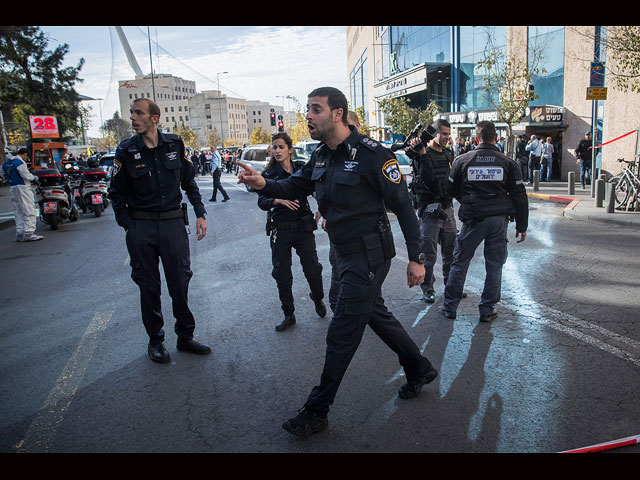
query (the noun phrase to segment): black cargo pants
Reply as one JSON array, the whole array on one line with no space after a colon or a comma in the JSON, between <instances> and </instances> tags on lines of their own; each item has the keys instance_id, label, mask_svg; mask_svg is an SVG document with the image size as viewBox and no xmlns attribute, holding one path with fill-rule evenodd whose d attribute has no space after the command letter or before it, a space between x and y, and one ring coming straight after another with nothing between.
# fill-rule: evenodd
<instances>
[{"instance_id":1,"label":"black cargo pants","mask_svg":"<svg viewBox=\"0 0 640 480\"><path fill-rule=\"evenodd\" d=\"M143 325L152 341L164 341L164 323L161 307L161 281L158 262L161 258L169 293L172 299L173 314L176 320L174 330L180 340L192 339L195 326L194 317L188 306L188 286L191 278L189 241L183 218L161 220L133 220L133 226L127 231L126 240L132 271L131 277L139 287Z\"/></svg>"},{"instance_id":2,"label":"black cargo pants","mask_svg":"<svg viewBox=\"0 0 640 480\"><path fill-rule=\"evenodd\" d=\"M329 411L346 370L361 341L365 328L368 324L376 334L397 355L408 381L415 380L431 368L431 362L422 355L419 349L398 320L387 309L381 296L381 288L390 268L391 259L370 269L365 252L342 255L336 251L335 256L339 280L339 290L337 303L333 318L329 326L326 339L327 344L325 362L319 385L313 388L305 404L305 408L325 414Z\"/></svg>"},{"instance_id":3,"label":"black cargo pants","mask_svg":"<svg viewBox=\"0 0 640 480\"><path fill-rule=\"evenodd\" d=\"M314 234L310 231L304 231L301 222L299 226L287 228L274 228L271 234L270 242L272 253L272 276L276 281L282 308L285 315L292 315L295 309L292 288L293 284L292 263L292 247L299 257L303 272L308 283L314 300L322 300L324 296L322 277L322 267L318 259Z\"/></svg>"}]
</instances>

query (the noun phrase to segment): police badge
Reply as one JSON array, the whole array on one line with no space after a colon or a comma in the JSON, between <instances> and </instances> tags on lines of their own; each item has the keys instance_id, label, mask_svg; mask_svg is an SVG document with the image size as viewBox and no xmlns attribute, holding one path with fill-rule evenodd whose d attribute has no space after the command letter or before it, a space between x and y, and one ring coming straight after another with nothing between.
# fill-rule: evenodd
<instances>
[{"instance_id":1,"label":"police badge","mask_svg":"<svg viewBox=\"0 0 640 480\"><path fill-rule=\"evenodd\" d=\"M389 160L383 165L382 170L383 175L390 181L397 184L401 182L402 177L399 166L396 159L394 158Z\"/></svg>"},{"instance_id":2,"label":"police badge","mask_svg":"<svg viewBox=\"0 0 640 480\"><path fill-rule=\"evenodd\" d=\"M116 160L114 160L114 162L112 174L114 177L120 171L122 164L120 161Z\"/></svg>"}]
</instances>

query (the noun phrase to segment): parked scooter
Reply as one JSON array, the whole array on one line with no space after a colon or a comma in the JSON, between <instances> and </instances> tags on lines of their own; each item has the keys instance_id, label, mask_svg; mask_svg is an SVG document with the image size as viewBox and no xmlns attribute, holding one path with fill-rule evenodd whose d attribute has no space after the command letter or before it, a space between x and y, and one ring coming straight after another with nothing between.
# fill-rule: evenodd
<instances>
[{"instance_id":1,"label":"parked scooter","mask_svg":"<svg viewBox=\"0 0 640 480\"><path fill-rule=\"evenodd\" d=\"M65 171L62 173L67 176L74 200L78 207L86 214L87 208L84 203L84 200L81 194L81 186L83 179L83 172L79 166L75 163L68 163L64 164Z\"/></svg>"},{"instance_id":2,"label":"parked scooter","mask_svg":"<svg viewBox=\"0 0 640 480\"><path fill-rule=\"evenodd\" d=\"M77 221L79 217L78 211L73 201L72 192L67 178L56 169L44 168L33 170L32 174L38 178L38 182L35 182L36 197L36 202L39 206L40 214L40 219L54 230L59 229L59 224L66 220L72 221Z\"/></svg>"},{"instance_id":3,"label":"parked scooter","mask_svg":"<svg viewBox=\"0 0 640 480\"><path fill-rule=\"evenodd\" d=\"M102 213L109 205L108 194L108 184L107 180L108 172L103 168L99 167L99 162L95 159L90 159L88 163L89 168L85 169L82 182L80 186L80 194L84 212L91 210L96 217L100 217Z\"/></svg>"}]
</instances>

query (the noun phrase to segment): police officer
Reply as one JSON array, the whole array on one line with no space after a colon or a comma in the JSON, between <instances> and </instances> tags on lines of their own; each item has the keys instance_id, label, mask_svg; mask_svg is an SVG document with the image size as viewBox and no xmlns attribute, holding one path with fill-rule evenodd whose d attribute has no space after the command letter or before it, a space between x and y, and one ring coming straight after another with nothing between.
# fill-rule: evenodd
<instances>
[{"instance_id":1,"label":"police officer","mask_svg":"<svg viewBox=\"0 0 640 480\"><path fill-rule=\"evenodd\" d=\"M322 87L309 94L306 117L311 138L322 141L308 162L292 176L279 181L267 180L243 162L239 180L269 196L292 199L315 192L320 213L326 220L326 229L335 252L340 283L336 310L328 329L325 362L319 385L314 387L299 414L282 425L284 429L297 436L306 436L324 430L328 425L327 414L348 366L357 349L367 324L397 354L408 382L398 391L400 398L414 398L423 386L437 377L437 371L423 355L396 318L388 311L381 296L381 288L395 253L385 205L396 214L406 240L409 259L407 277L409 286L419 285L424 279L424 255L419 251L418 224L397 161L392 152L347 124L347 100L340 91L331 87Z\"/></svg>"},{"instance_id":2,"label":"police officer","mask_svg":"<svg viewBox=\"0 0 640 480\"><path fill-rule=\"evenodd\" d=\"M484 253L486 272L486 277L479 307L481 322L489 322L498 317L494 305L500 300L502 269L507 257L507 227L510 218L515 218L517 243L525 240L528 223L528 200L519 165L514 161L500 152L496 146L497 136L495 126L491 121L482 121L477 124L476 129L479 145L473 150L456 158L450 173L448 189L450 195L461 203L458 213L462 226L456 240L453 260L445 290L444 305L439 309L448 318L455 319L457 308L461 298L468 267L479 244L484 240Z\"/></svg>"},{"instance_id":3,"label":"police officer","mask_svg":"<svg viewBox=\"0 0 640 480\"><path fill-rule=\"evenodd\" d=\"M296 323L294 301L292 290L293 279L292 272L292 247L299 256L303 271L311 290L310 296L314 302L316 313L323 318L327 311L323 301L324 293L322 281L322 266L318 259L313 231L317 229L317 223L304 194L294 200L272 198L258 193L258 204L261 209L269 212L267 218L267 232L270 236L270 242L272 253L272 276L276 280L281 304L285 317L283 321L275 327L277 331L282 331ZM262 173L263 177L275 180L287 178L300 169L301 165L292 161L293 148L292 141L288 134L283 132L273 135L272 142L273 152L270 160Z\"/></svg>"},{"instance_id":4,"label":"police officer","mask_svg":"<svg viewBox=\"0 0 640 480\"><path fill-rule=\"evenodd\" d=\"M5 176L10 186L10 196L15 215L16 241L20 242L37 241L43 239L43 236L35 234L36 226L36 210L31 187L31 182L37 182L38 178L30 173L27 167L26 162L28 155L28 150L22 147L13 158L5 160L2 167Z\"/></svg>"},{"instance_id":5,"label":"police officer","mask_svg":"<svg viewBox=\"0 0 640 480\"><path fill-rule=\"evenodd\" d=\"M434 303L435 299L434 282L435 284L434 268L437 258L437 249L439 243L441 248L443 281L446 284L452 259L455 240L457 230L452 200L446 193L445 188L448 181L449 172L453 159L453 153L446 146L449 139L451 128L449 122L443 119L438 119L435 124L435 136L427 146L422 145L420 138L414 138L411 143L414 154L412 160L414 171L413 191L418 205L417 214L419 219L421 248L426 257L425 266L425 279L421 286L424 300L428 303Z\"/></svg>"},{"instance_id":6,"label":"police officer","mask_svg":"<svg viewBox=\"0 0 640 480\"><path fill-rule=\"evenodd\" d=\"M189 241L185 225L187 220L185 203L181 209L182 194L180 188L184 189L197 217L196 232L199 241L206 235L205 209L195 179L195 173L192 163L184 156L184 144L179 136L160 132L157 127L160 116L160 109L153 101L142 98L134 101L131 108L131 122L136 135L120 144L116 152L110 190L116 221L126 232L126 241L132 268L132 279L140 287L142 318L149 339L148 354L153 361L163 363L170 362L170 356L163 344L164 336L160 297L161 291L158 258L162 262L176 320L175 329L178 350L199 354L209 354L211 349L193 339L195 321L187 300L188 285L191 277Z\"/></svg>"}]
</instances>

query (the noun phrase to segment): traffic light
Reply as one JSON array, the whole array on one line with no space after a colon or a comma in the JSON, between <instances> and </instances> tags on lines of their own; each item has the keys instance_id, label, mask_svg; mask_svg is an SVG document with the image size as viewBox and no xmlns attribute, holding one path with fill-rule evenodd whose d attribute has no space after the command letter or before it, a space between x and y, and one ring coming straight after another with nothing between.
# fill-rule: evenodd
<instances>
[{"instance_id":1,"label":"traffic light","mask_svg":"<svg viewBox=\"0 0 640 480\"><path fill-rule=\"evenodd\" d=\"M276 117L275 113L271 112L273 113L270 114L271 126L275 126L276 124Z\"/></svg>"},{"instance_id":2,"label":"traffic light","mask_svg":"<svg viewBox=\"0 0 640 480\"><path fill-rule=\"evenodd\" d=\"M279 131L283 131L284 129L283 130L284 125L282 121L279 121L278 124L278 129Z\"/></svg>"}]
</instances>

